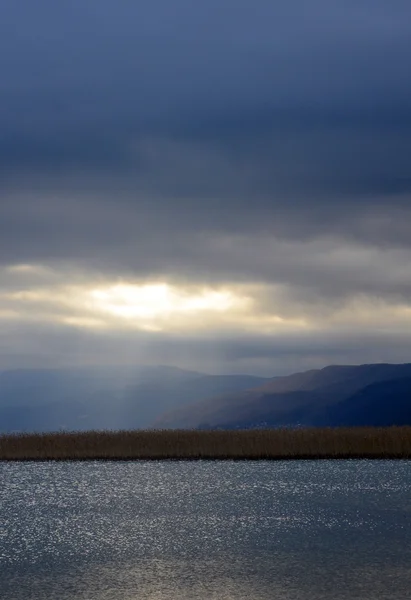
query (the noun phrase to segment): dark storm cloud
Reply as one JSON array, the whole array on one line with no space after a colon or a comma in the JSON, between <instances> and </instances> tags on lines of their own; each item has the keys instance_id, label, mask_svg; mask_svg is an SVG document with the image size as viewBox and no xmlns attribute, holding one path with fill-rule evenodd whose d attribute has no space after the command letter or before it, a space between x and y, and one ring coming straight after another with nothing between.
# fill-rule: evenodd
<instances>
[{"instance_id":1,"label":"dark storm cloud","mask_svg":"<svg viewBox=\"0 0 411 600\"><path fill-rule=\"evenodd\" d=\"M43 281L51 287L74 282L161 279L183 285L193 283L266 283L256 302L261 313L318 318L331 316L357 294L403 306L411 303L411 79L408 74L411 57L411 4L405 1L359 0L270 1L216 0L201 3L188 0L112 1L3 0L0 21L0 267L18 263L51 265ZM345 338L330 329L297 338L276 336L277 341L233 335L218 341L222 363L238 366L283 360L283 368L293 370L295 362L310 367L335 355L335 362L367 361L367 351L377 360L403 356L405 346L397 332L371 340L360 328ZM8 347L21 357L42 346L50 360L62 353L62 362L84 349L82 357L98 354L98 336L63 328L54 334L45 322L36 331L28 324L7 334ZM161 352L186 352L189 341L141 332L147 355L167 361ZM42 287L40 274L22 271L18 277L4 269L0 273L3 292ZM194 354L216 363L210 341L192 341ZM133 342L129 339L108 340L106 357ZM28 304L25 310L35 318L49 309ZM3 310L14 308L10 298Z\"/></svg>"},{"instance_id":2,"label":"dark storm cloud","mask_svg":"<svg viewBox=\"0 0 411 600\"><path fill-rule=\"evenodd\" d=\"M175 2L81 2L75 0L69 3L7 1L3 6L1 30L1 130L0 157L5 177L15 172L38 170L48 174L75 168L99 172L131 172L137 179L146 177L147 159L143 151L136 158L132 146L148 138L204 142L240 166L245 162L254 166L257 171L248 186L255 191L295 190L293 183L298 176L299 186L309 191L372 191L409 189L410 175L404 158L409 147L411 84L408 73L411 43L409 33L410 5L397 1L394 7L383 2L327 2L323 0L312 3L259 1L252 6L246 1L211 1L203 5L182 0ZM198 181L194 191L201 196L221 192L221 185ZM175 193L183 193L181 181ZM182 172L175 179L185 181ZM232 187L225 181L225 192Z\"/></svg>"}]
</instances>

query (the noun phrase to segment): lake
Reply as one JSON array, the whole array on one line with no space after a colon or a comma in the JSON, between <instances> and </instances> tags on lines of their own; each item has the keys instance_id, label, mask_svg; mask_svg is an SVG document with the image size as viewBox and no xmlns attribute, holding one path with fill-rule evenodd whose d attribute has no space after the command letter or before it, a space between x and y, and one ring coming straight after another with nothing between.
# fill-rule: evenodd
<instances>
[{"instance_id":1,"label":"lake","mask_svg":"<svg viewBox=\"0 0 411 600\"><path fill-rule=\"evenodd\" d=\"M308 461L90 462L0 463L0 597L4 600L129 600L262 599L312 600L316 599L409 600L411 587L411 461L358 460L340 461Z\"/></svg>"}]
</instances>

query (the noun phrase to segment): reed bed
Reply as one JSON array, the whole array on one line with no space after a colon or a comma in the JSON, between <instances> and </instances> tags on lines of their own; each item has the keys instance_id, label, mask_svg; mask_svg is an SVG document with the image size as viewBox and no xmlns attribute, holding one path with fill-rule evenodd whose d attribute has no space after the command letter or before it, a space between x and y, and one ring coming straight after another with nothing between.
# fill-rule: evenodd
<instances>
[{"instance_id":1,"label":"reed bed","mask_svg":"<svg viewBox=\"0 0 411 600\"><path fill-rule=\"evenodd\" d=\"M389 427L385 428L312 428L290 429L262 429L227 431L167 430L101 431L9 434L0 435L0 461L32 460L156 460L172 459L179 460L213 459L217 460L296 459L397 458L411 458L411 427Z\"/></svg>"}]
</instances>

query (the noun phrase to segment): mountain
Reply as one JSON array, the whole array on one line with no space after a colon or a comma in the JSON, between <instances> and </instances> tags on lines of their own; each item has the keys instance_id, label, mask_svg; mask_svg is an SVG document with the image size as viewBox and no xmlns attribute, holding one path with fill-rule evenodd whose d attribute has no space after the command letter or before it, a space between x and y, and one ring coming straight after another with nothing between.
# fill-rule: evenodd
<instances>
[{"instance_id":1,"label":"mountain","mask_svg":"<svg viewBox=\"0 0 411 600\"><path fill-rule=\"evenodd\" d=\"M276 427L305 425L312 426L367 425L379 424L384 425L411 423L410 407L411 403L411 364L367 364L358 366L329 366L319 370L312 370L283 377L274 378L259 386L240 393L223 394L170 412L157 419L154 426L165 428L245 428L260 426Z\"/></svg>"},{"instance_id":2,"label":"mountain","mask_svg":"<svg viewBox=\"0 0 411 600\"><path fill-rule=\"evenodd\" d=\"M0 433L15 431L39 431L107 429L170 428L236 428L294 426L338 426L411 424L411 364L370 364L357 366L329 366L319 370L312 370L281 377L265 378L247 375L211 375L164 366L103 367L41 370L31 369L9 370L0 373Z\"/></svg>"},{"instance_id":3,"label":"mountain","mask_svg":"<svg viewBox=\"0 0 411 600\"><path fill-rule=\"evenodd\" d=\"M371 384L337 405L328 413L323 414L324 423L334 426L372 426L411 425L411 376L398 379L390 380Z\"/></svg>"},{"instance_id":4,"label":"mountain","mask_svg":"<svg viewBox=\"0 0 411 600\"><path fill-rule=\"evenodd\" d=\"M0 432L23 431L55 431L62 428L70 430L146 428L164 412L219 394L241 390L263 384L268 379L249 375L216 376L165 366L138 366L134 367L106 367L38 370L34 369L11 370L0 373Z\"/></svg>"},{"instance_id":5,"label":"mountain","mask_svg":"<svg viewBox=\"0 0 411 600\"><path fill-rule=\"evenodd\" d=\"M160 380L167 384L195 379L205 374L167 366L139 366L116 366L46 369L16 369L0 372L0 406L22 406L37 405L50 402L55 403L84 399L102 392L120 392L128 386L149 384Z\"/></svg>"},{"instance_id":6,"label":"mountain","mask_svg":"<svg viewBox=\"0 0 411 600\"><path fill-rule=\"evenodd\" d=\"M76 429L93 428L110 428L113 422L125 425L124 405L130 390L157 386L160 380L163 386L171 386L204 376L204 374L166 366L115 366L55 369L17 369L0 372L0 431L25 430L50 431L63 427ZM134 395L138 398L138 390Z\"/></svg>"}]
</instances>

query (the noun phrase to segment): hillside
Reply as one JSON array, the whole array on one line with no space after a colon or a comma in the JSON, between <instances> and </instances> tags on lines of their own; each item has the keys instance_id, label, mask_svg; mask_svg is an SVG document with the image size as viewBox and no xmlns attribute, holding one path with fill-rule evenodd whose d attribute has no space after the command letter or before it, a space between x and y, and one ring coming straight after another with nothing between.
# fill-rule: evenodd
<instances>
[{"instance_id":1,"label":"hillside","mask_svg":"<svg viewBox=\"0 0 411 600\"><path fill-rule=\"evenodd\" d=\"M361 426L366 425L375 427L411 424L411 377L375 383L367 386L346 400L339 403L328 414L324 414L324 423L341 426Z\"/></svg>"},{"instance_id":2,"label":"hillside","mask_svg":"<svg viewBox=\"0 0 411 600\"><path fill-rule=\"evenodd\" d=\"M263 385L244 392L221 395L165 414L155 422L155 426L162 428L245 428L257 426L336 426L344 424L355 425L372 425L378 421L379 425L399 424L411 424L410 410L411 396L411 364L375 364L355 366L331 366L318 370L312 370L270 380Z\"/></svg>"},{"instance_id":3,"label":"hillside","mask_svg":"<svg viewBox=\"0 0 411 600\"><path fill-rule=\"evenodd\" d=\"M304 426L382 426L411 424L411 364L371 364L356 366L331 366L281 377L265 378L247 375L211 375L163 366L144 366L46 370L24 369L0 373L0 433L21 432L49 432L64 429L73 431L166 428L206 429L211 428L233 429L259 427Z\"/></svg>"},{"instance_id":4,"label":"hillside","mask_svg":"<svg viewBox=\"0 0 411 600\"><path fill-rule=\"evenodd\" d=\"M0 373L0 432L27 431L48 432L63 429L82 431L93 429L111 429L148 428L151 422L165 412L217 394L235 392L264 383L268 379L244 375L216 376L164 366L152 367L137 366L133 367L118 367L46 370L22 369Z\"/></svg>"}]
</instances>

